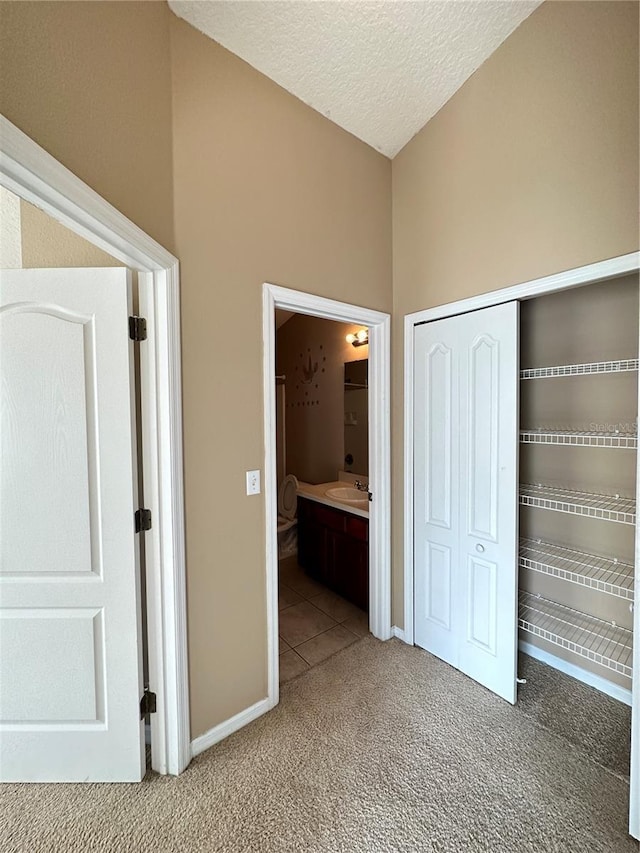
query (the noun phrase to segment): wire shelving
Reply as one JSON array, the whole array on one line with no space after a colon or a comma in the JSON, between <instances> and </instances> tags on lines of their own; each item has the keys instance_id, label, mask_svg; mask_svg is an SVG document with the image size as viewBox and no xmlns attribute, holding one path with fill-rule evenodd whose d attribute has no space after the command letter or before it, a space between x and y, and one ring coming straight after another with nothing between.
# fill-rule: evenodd
<instances>
[{"instance_id":1,"label":"wire shelving","mask_svg":"<svg viewBox=\"0 0 640 853\"><path fill-rule=\"evenodd\" d=\"M632 676L632 635L631 631L529 593L521 592L519 598L519 626L522 630L563 648L595 663L629 678Z\"/></svg>"},{"instance_id":2,"label":"wire shelving","mask_svg":"<svg viewBox=\"0 0 640 853\"><path fill-rule=\"evenodd\" d=\"M637 449L637 434L628 433L568 430L553 430L535 429L533 430L521 430L520 435L520 443L525 444L533 444L607 448L630 449Z\"/></svg>"},{"instance_id":3,"label":"wire shelving","mask_svg":"<svg viewBox=\"0 0 640 853\"><path fill-rule=\"evenodd\" d=\"M528 569L623 599L633 601L634 595L634 566L616 558L598 556L535 539L520 538L519 564L521 568Z\"/></svg>"},{"instance_id":4,"label":"wire shelving","mask_svg":"<svg viewBox=\"0 0 640 853\"><path fill-rule=\"evenodd\" d=\"M521 505L566 513L631 525L635 524L635 499L626 497L596 494L542 485L526 484L521 484L519 500Z\"/></svg>"},{"instance_id":5,"label":"wire shelving","mask_svg":"<svg viewBox=\"0 0 640 853\"><path fill-rule=\"evenodd\" d=\"M589 375L638 371L639 359L626 359L624 360L608 361L588 363L524 369L520 371L520 378L524 380Z\"/></svg>"}]
</instances>

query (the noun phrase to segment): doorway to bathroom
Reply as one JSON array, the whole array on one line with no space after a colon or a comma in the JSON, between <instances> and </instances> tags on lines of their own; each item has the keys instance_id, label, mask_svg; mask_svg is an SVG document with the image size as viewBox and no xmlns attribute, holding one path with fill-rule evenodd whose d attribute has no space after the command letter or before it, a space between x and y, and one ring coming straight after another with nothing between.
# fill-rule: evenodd
<instances>
[{"instance_id":1,"label":"doorway to bathroom","mask_svg":"<svg viewBox=\"0 0 640 853\"><path fill-rule=\"evenodd\" d=\"M279 680L281 684L323 661L368 633L369 583L368 331L361 326L276 309L276 448L278 495L277 500L279 636Z\"/></svg>"},{"instance_id":2,"label":"doorway to bathroom","mask_svg":"<svg viewBox=\"0 0 640 853\"><path fill-rule=\"evenodd\" d=\"M265 480L269 682L271 704L277 704L281 669L284 681L369 632L381 640L391 637L390 586L390 546L389 315L267 284L263 288L265 431ZM277 346L277 323L281 327Z\"/></svg>"}]
</instances>

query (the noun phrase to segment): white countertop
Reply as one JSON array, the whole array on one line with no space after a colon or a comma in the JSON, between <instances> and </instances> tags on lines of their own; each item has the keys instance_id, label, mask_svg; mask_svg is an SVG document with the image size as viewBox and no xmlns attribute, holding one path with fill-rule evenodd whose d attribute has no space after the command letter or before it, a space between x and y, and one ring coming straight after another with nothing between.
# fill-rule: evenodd
<instances>
[{"instance_id":1,"label":"white countertop","mask_svg":"<svg viewBox=\"0 0 640 853\"><path fill-rule=\"evenodd\" d=\"M368 519L369 515L368 509L362 509L351 504L327 497L325 493L328 489L349 485L345 480L339 480L315 485L299 481L298 484L297 495L331 507ZM367 494L363 492L363 497Z\"/></svg>"}]
</instances>

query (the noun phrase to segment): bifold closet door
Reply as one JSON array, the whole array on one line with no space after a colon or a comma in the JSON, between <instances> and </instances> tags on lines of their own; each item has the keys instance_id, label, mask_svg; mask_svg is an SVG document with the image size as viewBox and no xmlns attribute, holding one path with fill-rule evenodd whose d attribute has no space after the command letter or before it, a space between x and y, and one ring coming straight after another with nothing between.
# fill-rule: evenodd
<instances>
[{"instance_id":1,"label":"bifold closet door","mask_svg":"<svg viewBox=\"0 0 640 853\"><path fill-rule=\"evenodd\" d=\"M513 704L516 699L517 629L517 497L518 437L518 302L510 303L418 326L415 333L414 500L415 643L438 656Z\"/></svg>"}]
</instances>

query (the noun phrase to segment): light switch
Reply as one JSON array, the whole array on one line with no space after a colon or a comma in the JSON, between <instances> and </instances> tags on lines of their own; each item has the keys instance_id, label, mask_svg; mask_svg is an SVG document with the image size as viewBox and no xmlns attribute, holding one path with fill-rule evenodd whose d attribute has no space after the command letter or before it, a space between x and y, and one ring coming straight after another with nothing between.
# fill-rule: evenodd
<instances>
[{"instance_id":1,"label":"light switch","mask_svg":"<svg viewBox=\"0 0 640 853\"><path fill-rule=\"evenodd\" d=\"M249 495L260 494L261 489L260 478L260 470L246 471L246 494Z\"/></svg>"}]
</instances>

